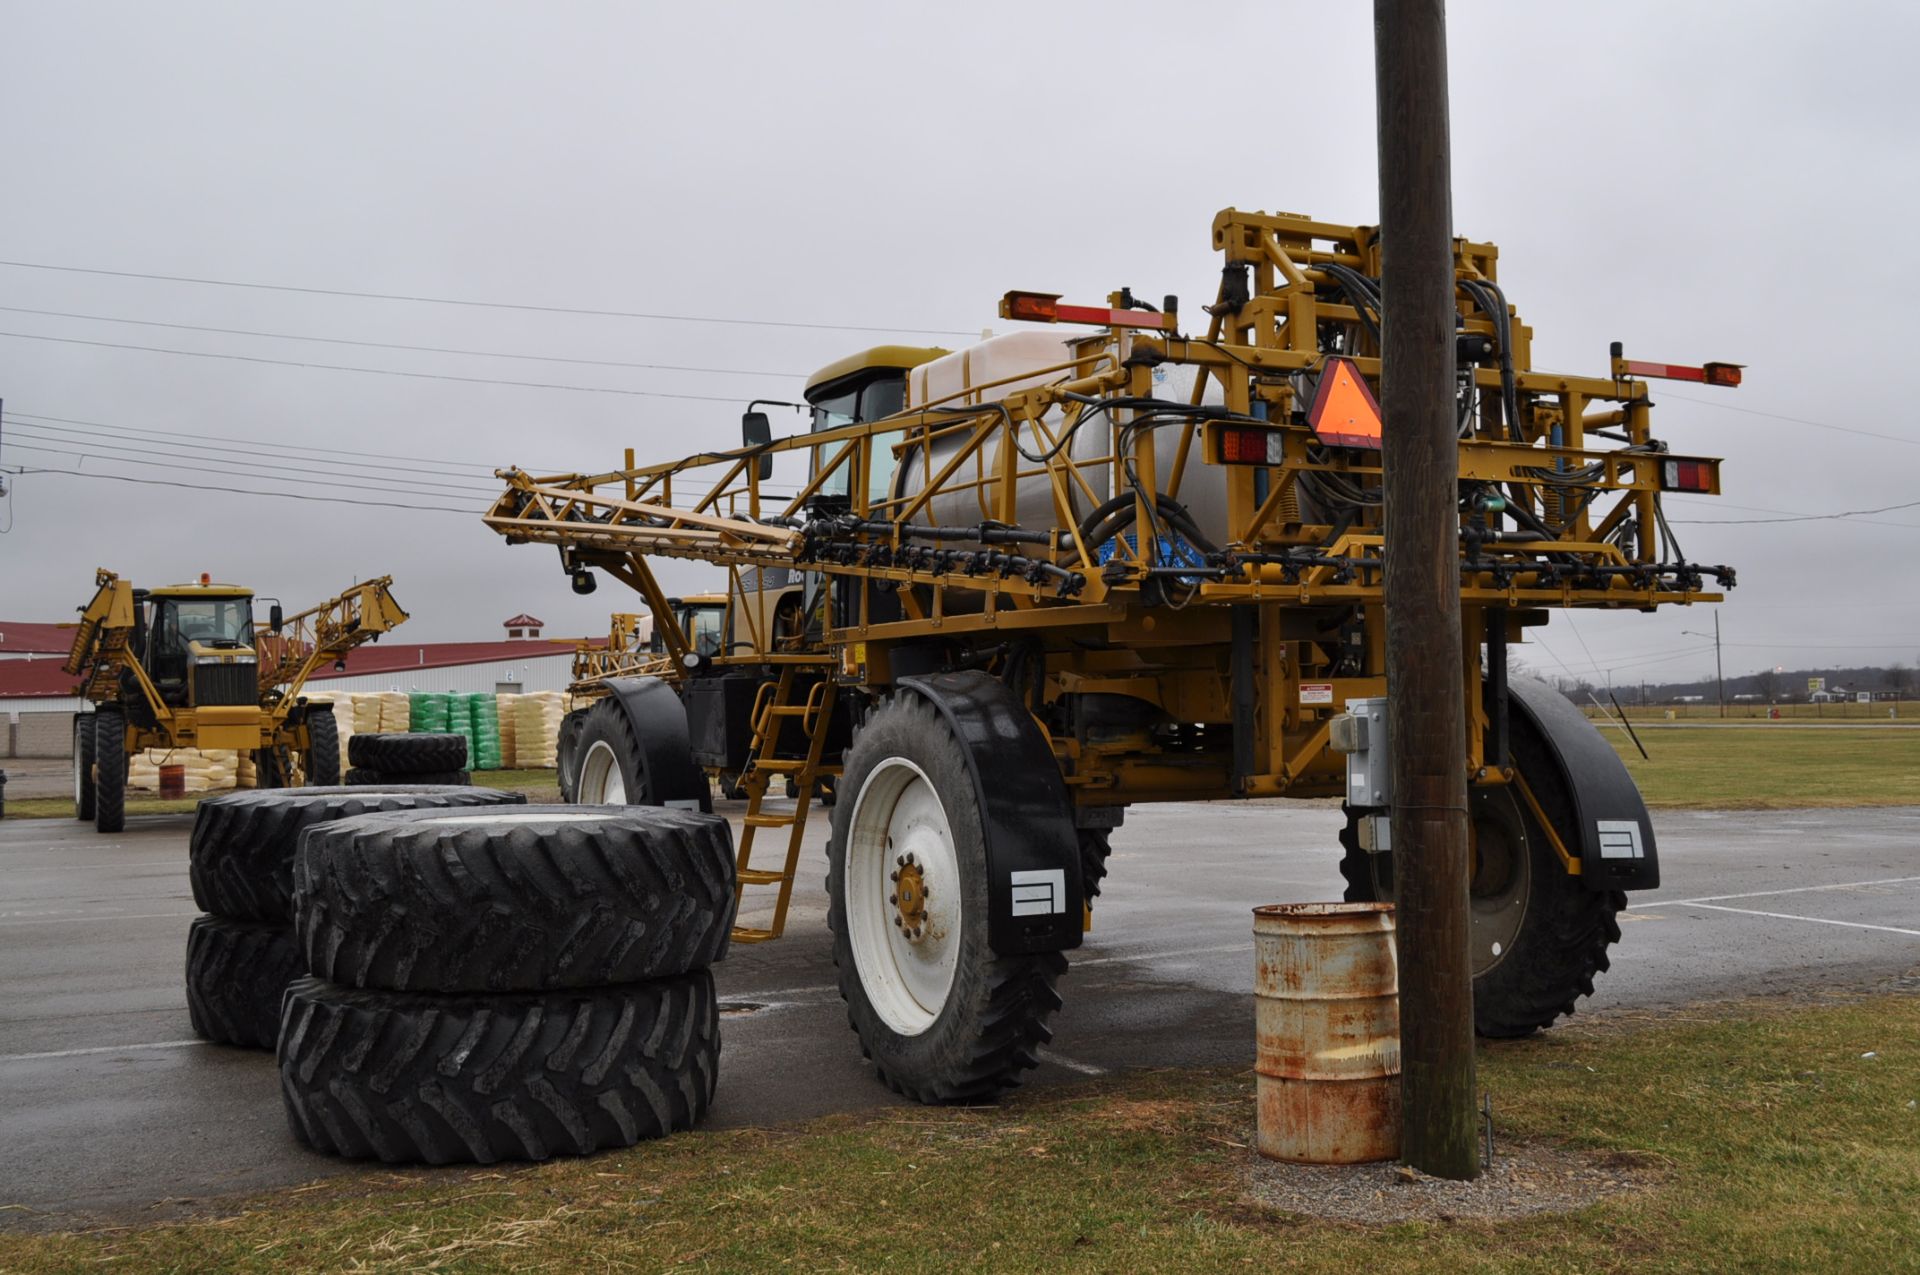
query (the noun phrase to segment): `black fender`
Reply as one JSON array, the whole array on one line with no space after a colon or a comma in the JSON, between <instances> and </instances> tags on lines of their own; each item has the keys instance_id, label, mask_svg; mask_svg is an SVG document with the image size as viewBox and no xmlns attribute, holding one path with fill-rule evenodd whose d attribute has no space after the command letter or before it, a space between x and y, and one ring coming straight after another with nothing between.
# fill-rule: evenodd
<instances>
[{"instance_id":1,"label":"black fender","mask_svg":"<svg viewBox=\"0 0 1920 1275\"><path fill-rule=\"evenodd\" d=\"M686 713L679 696L669 684L656 677L622 677L607 679L601 683L626 714L632 729L648 793L661 805L696 809L711 814L711 790L705 775L692 760Z\"/></svg>"},{"instance_id":2,"label":"black fender","mask_svg":"<svg viewBox=\"0 0 1920 1275\"><path fill-rule=\"evenodd\" d=\"M1659 886L1659 871L1654 831L1646 805L1622 760L1593 723L1558 691L1539 679L1516 677L1509 682L1509 707L1523 715L1545 740L1551 763L1557 766L1571 800L1580 841L1567 847L1581 859L1580 882L1590 890L1645 890Z\"/></svg>"},{"instance_id":3,"label":"black fender","mask_svg":"<svg viewBox=\"0 0 1920 1275\"><path fill-rule=\"evenodd\" d=\"M905 677L896 682L903 691L924 697L948 724L963 748L980 812L988 871L988 939L994 952L1005 957L1079 947L1084 929L1084 891L1073 808L1050 745L1021 698L999 679L977 670Z\"/></svg>"}]
</instances>

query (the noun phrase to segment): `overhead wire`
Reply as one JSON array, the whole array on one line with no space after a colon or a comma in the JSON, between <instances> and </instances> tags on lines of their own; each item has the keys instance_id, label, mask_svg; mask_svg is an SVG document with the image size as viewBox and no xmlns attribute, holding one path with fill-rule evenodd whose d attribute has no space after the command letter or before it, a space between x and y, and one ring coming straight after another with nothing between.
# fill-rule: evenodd
<instances>
[{"instance_id":1,"label":"overhead wire","mask_svg":"<svg viewBox=\"0 0 1920 1275\"><path fill-rule=\"evenodd\" d=\"M940 336L977 336L976 331L781 320L643 312L379 292L264 283L7 260L0 260L0 266L44 271L311 295L596 317L853 332L877 332Z\"/></svg>"},{"instance_id":2,"label":"overhead wire","mask_svg":"<svg viewBox=\"0 0 1920 1275\"><path fill-rule=\"evenodd\" d=\"M0 312L206 333L401 351L628 369L720 375L772 377L786 379L801 379L804 373L734 368L718 368L529 354L516 352L476 350L220 327L0 305Z\"/></svg>"},{"instance_id":3,"label":"overhead wire","mask_svg":"<svg viewBox=\"0 0 1920 1275\"><path fill-rule=\"evenodd\" d=\"M300 368L462 383L693 401L736 403L739 396L712 395L475 377L272 358L261 356L191 350L1 331L0 338L19 339L98 348L157 353L168 355Z\"/></svg>"},{"instance_id":4,"label":"overhead wire","mask_svg":"<svg viewBox=\"0 0 1920 1275\"><path fill-rule=\"evenodd\" d=\"M182 482L41 466L13 468L7 471L16 475L59 474L93 480L102 480L143 485L227 493L320 503L392 508L453 514L469 518L476 516L475 511L415 503L377 501L346 497L324 497L295 492L279 492Z\"/></svg>"},{"instance_id":5,"label":"overhead wire","mask_svg":"<svg viewBox=\"0 0 1920 1275\"><path fill-rule=\"evenodd\" d=\"M11 442L11 446L20 450L86 458L91 457L114 463L183 470L203 474L210 473L242 478L257 478L274 482L319 486L335 489L360 490L390 494L400 494L415 490L419 485L405 485L394 483L379 485L346 481L339 477L305 478L255 473L244 470L198 463L145 459L139 456L103 455L105 449L83 450L47 446L42 442ZM438 492L421 493L443 499L453 499L454 495ZM498 497L498 492L484 493L476 490L471 493L477 498L483 495ZM146 453L159 456L165 453ZM457 494L463 489L452 489Z\"/></svg>"}]
</instances>

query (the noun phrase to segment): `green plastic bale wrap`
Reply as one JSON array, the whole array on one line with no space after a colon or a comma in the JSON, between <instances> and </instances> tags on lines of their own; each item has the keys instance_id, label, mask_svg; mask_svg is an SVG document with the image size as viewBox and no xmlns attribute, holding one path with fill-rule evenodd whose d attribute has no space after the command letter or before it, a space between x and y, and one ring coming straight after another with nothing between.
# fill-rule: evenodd
<instances>
[{"instance_id":1,"label":"green plastic bale wrap","mask_svg":"<svg viewBox=\"0 0 1920 1275\"><path fill-rule=\"evenodd\" d=\"M410 704L410 730L415 733L448 733L448 712L447 705L448 695L432 693L414 693L409 696Z\"/></svg>"},{"instance_id":2,"label":"green plastic bale wrap","mask_svg":"<svg viewBox=\"0 0 1920 1275\"><path fill-rule=\"evenodd\" d=\"M497 700L492 693L480 693L470 696L469 710L472 722L472 769L485 770L498 770L501 766L501 743Z\"/></svg>"}]
</instances>

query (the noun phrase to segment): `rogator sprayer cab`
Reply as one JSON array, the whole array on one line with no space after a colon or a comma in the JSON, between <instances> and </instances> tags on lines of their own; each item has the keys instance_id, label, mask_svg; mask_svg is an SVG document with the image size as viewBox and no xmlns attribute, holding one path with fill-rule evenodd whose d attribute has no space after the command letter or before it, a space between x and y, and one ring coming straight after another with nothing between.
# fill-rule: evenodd
<instances>
[{"instance_id":1,"label":"rogator sprayer cab","mask_svg":"<svg viewBox=\"0 0 1920 1275\"><path fill-rule=\"evenodd\" d=\"M255 624L252 591L202 577L200 583L142 590L110 571L99 570L94 598L83 608L65 670L81 679L80 691L94 711L76 715L73 746L75 815L110 833L123 829L129 759L141 750L185 748L250 752L259 786L280 786L303 776L309 785L339 782L338 737L328 705L308 705L300 692L312 671L407 619L388 590L389 578L370 581L296 616L286 617L276 601L265 624Z\"/></svg>"},{"instance_id":2,"label":"rogator sprayer cab","mask_svg":"<svg viewBox=\"0 0 1920 1275\"><path fill-rule=\"evenodd\" d=\"M641 592L678 667L675 680L614 679L600 736L633 801L706 804L715 753L702 721L748 758L738 880L746 907L777 887L771 920L736 932L748 942L782 930L812 782L838 784L829 854L829 924L852 1023L887 1084L925 1101L987 1097L1034 1063L1071 949L1093 917L1111 832L1132 802L1340 796L1348 813L1338 849L1350 899L1389 898L1393 888L1381 481L1379 238L1375 229L1227 209L1211 228L1224 264L1215 296L1190 324L1172 296L1153 306L1120 288L1101 306L1070 305L1047 293L1007 293L1001 315L1028 325L961 351L874 351L825 370L810 387L815 429L778 440L758 412L744 419L744 447L592 475L531 476L514 470L486 521L511 542L556 544L575 578L602 570ZM1523 1035L1568 1014L1606 964L1626 892L1658 884L1656 845L1645 807L1614 751L1558 692L1508 673L1507 650L1559 608L1623 610L1716 601L1732 570L1688 561L1661 509L1665 492L1718 493L1719 461L1673 453L1653 432L1648 376L1737 385L1737 367L1636 363L1616 346L1601 373L1581 376L1532 370L1529 333L1499 287L1493 245L1456 240L1459 579L1463 610L1476 1023L1486 1035ZM718 564L738 599L761 577L813 579L804 627L709 656L691 653L649 565L659 557ZM806 451L808 483L791 498L762 492L774 454ZM798 780L797 810L769 809L761 800L775 775ZM757 833L785 833L784 864L754 860ZM893 390L905 376L898 411L868 416ZM711 711L724 692L737 715Z\"/></svg>"}]
</instances>

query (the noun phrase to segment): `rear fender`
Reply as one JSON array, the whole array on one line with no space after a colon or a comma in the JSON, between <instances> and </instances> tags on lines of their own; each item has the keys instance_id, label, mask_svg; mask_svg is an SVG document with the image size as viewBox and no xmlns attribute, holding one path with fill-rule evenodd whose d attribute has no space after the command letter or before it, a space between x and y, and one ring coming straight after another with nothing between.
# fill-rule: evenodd
<instances>
[{"instance_id":1,"label":"rear fender","mask_svg":"<svg viewBox=\"0 0 1920 1275\"><path fill-rule=\"evenodd\" d=\"M983 672L974 670L900 678L901 690L924 697L948 723L965 754L981 816L988 872L988 933L990 948L1003 957L1079 947L1083 933L1084 893L1073 810L1050 745L1023 702L1004 682Z\"/></svg>"},{"instance_id":2,"label":"rear fender","mask_svg":"<svg viewBox=\"0 0 1920 1275\"><path fill-rule=\"evenodd\" d=\"M1525 717L1546 742L1547 761L1556 766L1570 798L1579 840L1566 848L1581 859L1580 883L1594 891L1654 889L1660 884L1655 835L1646 805L1620 757L1592 723L1559 692L1538 679L1514 677L1509 684L1509 708Z\"/></svg>"}]
</instances>

